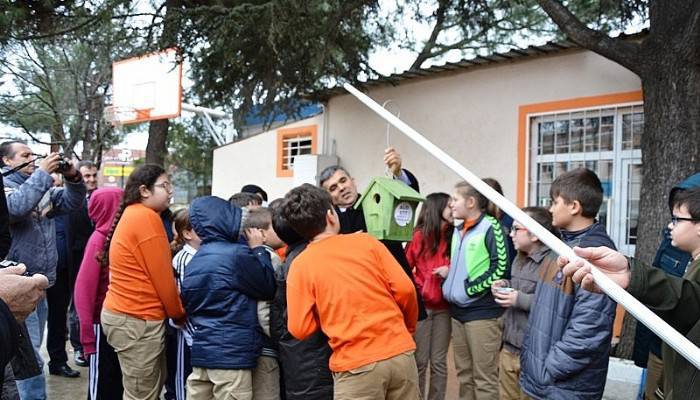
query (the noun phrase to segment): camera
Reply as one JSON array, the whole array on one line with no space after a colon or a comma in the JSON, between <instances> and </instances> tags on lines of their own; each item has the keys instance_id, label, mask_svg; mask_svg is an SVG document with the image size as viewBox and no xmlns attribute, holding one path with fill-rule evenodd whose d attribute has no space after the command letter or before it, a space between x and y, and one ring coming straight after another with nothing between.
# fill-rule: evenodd
<instances>
[{"instance_id":1,"label":"camera","mask_svg":"<svg viewBox=\"0 0 700 400\"><path fill-rule=\"evenodd\" d=\"M0 261L0 269L2 269L14 266L20 265L20 263L18 262L13 261L9 260L4 260ZM33 275L33 274L27 271L21 275L29 277Z\"/></svg>"},{"instance_id":2,"label":"camera","mask_svg":"<svg viewBox=\"0 0 700 400\"><path fill-rule=\"evenodd\" d=\"M63 153L59 153L59 158L57 172L62 173L68 171L71 167L71 162L68 158L67 159Z\"/></svg>"}]
</instances>

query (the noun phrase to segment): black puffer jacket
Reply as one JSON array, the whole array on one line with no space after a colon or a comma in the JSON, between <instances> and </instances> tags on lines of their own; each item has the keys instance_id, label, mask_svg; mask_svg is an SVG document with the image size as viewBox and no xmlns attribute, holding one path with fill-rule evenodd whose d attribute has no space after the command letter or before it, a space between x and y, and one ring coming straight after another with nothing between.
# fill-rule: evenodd
<instances>
[{"instance_id":1,"label":"black puffer jacket","mask_svg":"<svg viewBox=\"0 0 700 400\"><path fill-rule=\"evenodd\" d=\"M298 243L289 246L287 252L287 258L276 275L277 285L276 295L271 307L271 334L273 341L279 344L279 358L284 384L284 390L287 400L333 400L333 380L329 365L329 361L332 351L328 343L328 339L320 330L308 338L302 341L295 339L287 329L286 281L292 261L306 248L306 243Z\"/></svg>"},{"instance_id":2,"label":"black puffer jacket","mask_svg":"<svg viewBox=\"0 0 700 400\"><path fill-rule=\"evenodd\" d=\"M4 375L5 366L13 359L17 351L19 338L20 336L17 323L13 315L10 310L4 302L0 299L0 386L1 388Z\"/></svg>"}]
</instances>

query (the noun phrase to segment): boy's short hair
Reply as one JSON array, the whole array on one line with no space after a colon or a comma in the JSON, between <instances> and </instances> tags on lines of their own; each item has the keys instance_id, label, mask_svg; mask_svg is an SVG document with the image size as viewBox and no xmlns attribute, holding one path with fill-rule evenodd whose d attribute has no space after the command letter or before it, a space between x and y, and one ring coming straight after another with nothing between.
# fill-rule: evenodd
<instances>
[{"instance_id":1,"label":"boy's short hair","mask_svg":"<svg viewBox=\"0 0 700 400\"><path fill-rule=\"evenodd\" d=\"M526 207L521 210L531 217L543 227L558 237L559 236L559 232L557 228L553 226L553 217L551 212L545 208L541 207Z\"/></svg>"},{"instance_id":2,"label":"boy's short hair","mask_svg":"<svg viewBox=\"0 0 700 400\"><path fill-rule=\"evenodd\" d=\"M489 204L489 200L466 181L459 181L455 186L455 190L461 195L465 198L468 197L473 197L476 201L478 207L480 211L485 212Z\"/></svg>"},{"instance_id":3,"label":"boy's short hair","mask_svg":"<svg viewBox=\"0 0 700 400\"><path fill-rule=\"evenodd\" d=\"M255 205L259 206L262 205L262 199L258 196L254 194L245 192L241 192L233 195L229 198L229 202L234 205L240 208L247 207L251 205Z\"/></svg>"},{"instance_id":4,"label":"boy's short hair","mask_svg":"<svg viewBox=\"0 0 700 400\"><path fill-rule=\"evenodd\" d=\"M269 208L272 213L272 225L273 229L279 238L286 244L291 246L305 241L305 239L298 233L294 230L286 219L283 214L283 209L284 203L283 199L277 199L269 204Z\"/></svg>"},{"instance_id":5,"label":"boy's short hair","mask_svg":"<svg viewBox=\"0 0 700 400\"><path fill-rule=\"evenodd\" d=\"M673 198L672 203L673 208L677 207L686 206L691 217L691 218L695 219L700 220L700 188L694 188L692 189L688 189L677 192Z\"/></svg>"},{"instance_id":6,"label":"boy's short hair","mask_svg":"<svg viewBox=\"0 0 700 400\"><path fill-rule=\"evenodd\" d=\"M267 229L271 226L272 220L272 214L270 210L266 208L259 207L259 208L250 209L245 220L243 224L243 230L252 228L261 229Z\"/></svg>"},{"instance_id":7,"label":"boy's short hair","mask_svg":"<svg viewBox=\"0 0 700 400\"><path fill-rule=\"evenodd\" d=\"M289 223L294 230L307 240L311 240L317 235L326 229L326 213L334 207L329 193L324 189L308 184L304 184L293 189L286 194L284 200L282 207L282 215Z\"/></svg>"},{"instance_id":8,"label":"boy's short hair","mask_svg":"<svg viewBox=\"0 0 700 400\"><path fill-rule=\"evenodd\" d=\"M595 218L603 202L603 190L601 182L594 172L585 168L577 168L558 176L551 185L550 192L550 196L552 200L560 197L568 203L576 201L580 203L582 209L581 216L589 218Z\"/></svg>"}]
</instances>

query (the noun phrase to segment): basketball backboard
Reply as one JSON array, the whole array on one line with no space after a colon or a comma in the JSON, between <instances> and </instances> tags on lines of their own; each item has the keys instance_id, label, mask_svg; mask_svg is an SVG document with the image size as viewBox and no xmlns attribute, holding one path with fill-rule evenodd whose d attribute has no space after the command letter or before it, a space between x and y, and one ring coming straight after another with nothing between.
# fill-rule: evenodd
<instances>
[{"instance_id":1,"label":"basketball backboard","mask_svg":"<svg viewBox=\"0 0 700 400\"><path fill-rule=\"evenodd\" d=\"M178 55L175 48L128 59L113 62L113 104L106 109L106 117L114 125L131 124L160 119L174 118L180 116L182 105L182 65L178 60Z\"/></svg>"}]
</instances>

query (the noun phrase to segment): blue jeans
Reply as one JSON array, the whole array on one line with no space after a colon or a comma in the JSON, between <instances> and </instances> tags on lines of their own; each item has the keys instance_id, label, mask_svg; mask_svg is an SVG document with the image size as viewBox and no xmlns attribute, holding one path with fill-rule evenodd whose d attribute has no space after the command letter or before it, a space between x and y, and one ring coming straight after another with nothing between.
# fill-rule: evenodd
<instances>
[{"instance_id":1,"label":"blue jeans","mask_svg":"<svg viewBox=\"0 0 700 400\"><path fill-rule=\"evenodd\" d=\"M46 299L44 299L37 304L37 309L26 318L25 322L34 350L39 368L43 371L44 362L40 354L40 349L44 335L44 331L48 316L48 308ZM41 374L31 378L16 381L21 400L44 400L47 398L46 393L46 382L43 372Z\"/></svg>"}]
</instances>

